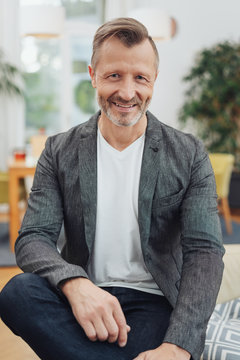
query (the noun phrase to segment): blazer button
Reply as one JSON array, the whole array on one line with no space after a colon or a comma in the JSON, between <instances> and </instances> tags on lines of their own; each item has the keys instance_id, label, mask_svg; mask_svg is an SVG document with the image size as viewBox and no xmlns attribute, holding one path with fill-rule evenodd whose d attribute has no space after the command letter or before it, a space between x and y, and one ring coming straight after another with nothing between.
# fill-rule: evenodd
<instances>
[{"instance_id":1,"label":"blazer button","mask_svg":"<svg viewBox=\"0 0 240 360\"><path fill-rule=\"evenodd\" d=\"M151 260L151 256L148 254L146 254L146 260L149 261Z\"/></svg>"},{"instance_id":2,"label":"blazer button","mask_svg":"<svg viewBox=\"0 0 240 360\"><path fill-rule=\"evenodd\" d=\"M156 147L151 147L151 148L154 152L158 152L159 149Z\"/></svg>"}]
</instances>

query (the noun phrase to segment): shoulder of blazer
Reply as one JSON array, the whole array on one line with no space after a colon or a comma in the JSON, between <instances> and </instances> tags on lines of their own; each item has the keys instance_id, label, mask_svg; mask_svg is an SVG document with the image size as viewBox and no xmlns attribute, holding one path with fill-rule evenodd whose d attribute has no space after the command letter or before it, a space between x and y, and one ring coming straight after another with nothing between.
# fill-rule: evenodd
<instances>
[{"instance_id":1,"label":"shoulder of blazer","mask_svg":"<svg viewBox=\"0 0 240 360\"><path fill-rule=\"evenodd\" d=\"M54 135L48 138L46 144L51 147L51 152L56 153L69 150L70 147L73 151L78 148L80 141L89 137L97 137L97 121L101 111L99 111L91 117L87 122L83 123L72 128L65 132Z\"/></svg>"},{"instance_id":2,"label":"shoulder of blazer","mask_svg":"<svg viewBox=\"0 0 240 360\"><path fill-rule=\"evenodd\" d=\"M192 157L198 149L204 150L204 146L201 140L200 140L191 134L185 133L181 131L163 123L156 118L151 112L147 111L148 124L146 131L146 137L152 138L156 141L159 141L159 144L161 144L161 148L174 152L178 156L180 157L184 155Z\"/></svg>"}]
</instances>

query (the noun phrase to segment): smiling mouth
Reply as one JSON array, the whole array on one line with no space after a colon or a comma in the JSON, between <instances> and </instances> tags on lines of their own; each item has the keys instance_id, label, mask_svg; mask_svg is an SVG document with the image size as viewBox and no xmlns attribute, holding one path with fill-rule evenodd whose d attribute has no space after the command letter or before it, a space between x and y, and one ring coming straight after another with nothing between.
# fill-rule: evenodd
<instances>
[{"instance_id":1,"label":"smiling mouth","mask_svg":"<svg viewBox=\"0 0 240 360\"><path fill-rule=\"evenodd\" d=\"M136 104L131 104L127 105L119 104L115 102L112 103L118 107L125 108L131 108L136 106Z\"/></svg>"}]
</instances>

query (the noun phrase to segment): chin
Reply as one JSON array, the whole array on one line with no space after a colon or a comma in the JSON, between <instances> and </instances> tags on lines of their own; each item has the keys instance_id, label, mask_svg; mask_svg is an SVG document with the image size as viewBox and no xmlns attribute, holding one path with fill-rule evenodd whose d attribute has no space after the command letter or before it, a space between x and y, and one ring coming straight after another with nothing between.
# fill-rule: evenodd
<instances>
[{"instance_id":1,"label":"chin","mask_svg":"<svg viewBox=\"0 0 240 360\"><path fill-rule=\"evenodd\" d=\"M140 112L131 118L129 119L128 120L127 116L121 116L113 115L110 111L106 111L106 112L103 110L110 121L117 126L122 127L131 127L137 124L141 119L144 116L145 112Z\"/></svg>"},{"instance_id":2,"label":"chin","mask_svg":"<svg viewBox=\"0 0 240 360\"><path fill-rule=\"evenodd\" d=\"M140 118L134 119L129 121L125 121L111 118L109 119L116 125L120 127L129 127L133 126L139 122Z\"/></svg>"}]
</instances>

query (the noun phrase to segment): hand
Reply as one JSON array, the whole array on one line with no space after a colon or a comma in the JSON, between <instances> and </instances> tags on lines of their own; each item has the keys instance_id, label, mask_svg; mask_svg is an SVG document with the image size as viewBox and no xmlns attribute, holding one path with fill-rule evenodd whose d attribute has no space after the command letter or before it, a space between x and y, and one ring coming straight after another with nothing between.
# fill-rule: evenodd
<instances>
[{"instance_id":1,"label":"hand","mask_svg":"<svg viewBox=\"0 0 240 360\"><path fill-rule=\"evenodd\" d=\"M67 298L71 306L74 316L83 329L87 337L92 341L107 341L111 343L118 341L119 346L124 347L127 342L127 335L131 328L126 324L126 320L119 302L117 298L95 285L89 280L85 278L75 278L66 281L61 285L61 290Z\"/></svg>"},{"instance_id":2,"label":"hand","mask_svg":"<svg viewBox=\"0 0 240 360\"><path fill-rule=\"evenodd\" d=\"M141 353L134 359L132 360L189 360L191 356L187 351L173 344L169 343L163 343L163 344L158 347L158 348Z\"/></svg>"}]
</instances>

